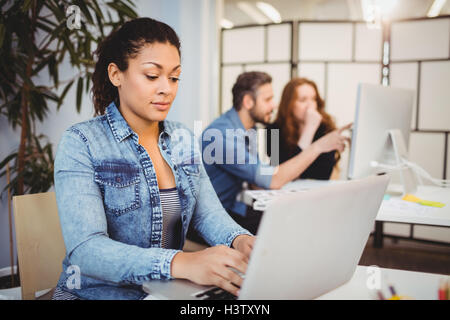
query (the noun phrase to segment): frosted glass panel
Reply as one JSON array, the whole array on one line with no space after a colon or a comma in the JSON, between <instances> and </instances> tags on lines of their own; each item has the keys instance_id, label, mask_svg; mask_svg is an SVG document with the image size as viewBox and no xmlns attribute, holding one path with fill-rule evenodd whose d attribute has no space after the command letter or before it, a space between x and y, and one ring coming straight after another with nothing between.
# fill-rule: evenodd
<instances>
[{"instance_id":1,"label":"frosted glass panel","mask_svg":"<svg viewBox=\"0 0 450 320\"><path fill-rule=\"evenodd\" d=\"M327 110L337 121L338 126L342 126L346 124L354 121L356 101L356 96L358 83L365 83L380 84L380 66L377 64L365 64L359 63L355 64L347 63L328 64L327 95L326 100Z\"/></svg>"},{"instance_id":2,"label":"frosted glass panel","mask_svg":"<svg viewBox=\"0 0 450 320\"><path fill-rule=\"evenodd\" d=\"M446 173L446 178L447 180L450 179L450 137L448 137L447 148L447 156Z\"/></svg>"},{"instance_id":3,"label":"frosted glass panel","mask_svg":"<svg viewBox=\"0 0 450 320\"><path fill-rule=\"evenodd\" d=\"M223 63L250 62L255 62L264 61L264 27L250 27L248 28L240 28L232 30L227 30L223 31Z\"/></svg>"},{"instance_id":4,"label":"frosted glass panel","mask_svg":"<svg viewBox=\"0 0 450 320\"><path fill-rule=\"evenodd\" d=\"M355 59L357 61L381 61L382 57L382 33L381 29L369 29L366 24L356 24Z\"/></svg>"},{"instance_id":5,"label":"frosted glass panel","mask_svg":"<svg viewBox=\"0 0 450 320\"><path fill-rule=\"evenodd\" d=\"M441 62L423 62L421 66L420 92L419 103L419 128L422 129L445 130L450 130L450 61L445 61Z\"/></svg>"},{"instance_id":6,"label":"frosted glass panel","mask_svg":"<svg viewBox=\"0 0 450 320\"><path fill-rule=\"evenodd\" d=\"M449 58L449 45L450 39L449 35L450 29L450 19L436 19L434 20L399 22L393 23L391 29L391 57L392 61L399 60L417 60L430 59Z\"/></svg>"},{"instance_id":7,"label":"frosted glass panel","mask_svg":"<svg viewBox=\"0 0 450 320\"><path fill-rule=\"evenodd\" d=\"M272 83L274 94L274 101L276 106L278 106L284 86L290 81L290 73L291 71L290 64L272 64L250 65L246 65L245 71L262 71L268 73L272 78Z\"/></svg>"},{"instance_id":8,"label":"frosted glass panel","mask_svg":"<svg viewBox=\"0 0 450 320\"><path fill-rule=\"evenodd\" d=\"M417 92L418 76L418 63L392 63L390 66L390 86L400 88L411 89ZM411 128L415 130L416 123L417 101L417 94L414 100L414 105L412 119Z\"/></svg>"},{"instance_id":9,"label":"frosted glass panel","mask_svg":"<svg viewBox=\"0 0 450 320\"><path fill-rule=\"evenodd\" d=\"M325 83L325 64L323 63L300 63L299 66L299 76L302 77L308 78L316 83L318 87L319 92L323 99L324 95Z\"/></svg>"},{"instance_id":10,"label":"frosted glass panel","mask_svg":"<svg viewBox=\"0 0 450 320\"><path fill-rule=\"evenodd\" d=\"M221 96L221 108L222 112L224 112L232 107L232 88L237 79L238 76L243 72L243 68L240 66L223 66L222 69L222 73Z\"/></svg>"},{"instance_id":11,"label":"frosted glass panel","mask_svg":"<svg viewBox=\"0 0 450 320\"><path fill-rule=\"evenodd\" d=\"M450 228L446 227L423 226L415 225L414 228L414 238L421 239L437 241L450 243Z\"/></svg>"},{"instance_id":12,"label":"frosted glass panel","mask_svg":"<svg viewBox=\"0 0 450 320\"><path fill-rule=\"evenodd\" d=\"M268 35L268 57L267 57L269 61L289 61L291 57L291 24L282 24L280 25L269 26L267 31Z\"/></svg>"},{"instance_id":13,"label":"frosted glass panel","mask_svg":"<svg viewBox=\"0 0 450 320\"><path fill-rule=\"evenodd\" d=\"M348 23L300 23L299 28L299 60L314 60L337 61L351 61L352 57L352 24Z\"/></svg>"},{"instance_id":14,"label":"frosted glass panel","mask_svg":"<svg viewBox=\"0 0 450 320\"><path fill-rule=\"evenodd\" d=\"M410 235L410 224L389 223L388 223L384 222L386 223L383 223L383 234L400 236L409 237Z\"/></svg>"},{"instance_id":15,"label":"frosted glass panel","mask_svg":"<svg viewBox=\"0 0 450 320\"><path fill-rule=\"evenodd\" d=\"M410 136L409 153L409 157L411 161L416 163L425 169L432 177L441 179L443 178L444 148L445 134L441 133L426 133L412 132ZM423 183L429 184L425 179Z\"/></svg>"}]
</instances>

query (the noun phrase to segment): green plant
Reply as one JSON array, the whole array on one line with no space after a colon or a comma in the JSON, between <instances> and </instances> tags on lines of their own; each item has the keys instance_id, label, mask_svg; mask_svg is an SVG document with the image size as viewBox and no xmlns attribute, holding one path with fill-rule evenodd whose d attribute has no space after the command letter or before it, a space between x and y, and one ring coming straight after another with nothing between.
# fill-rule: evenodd
<instances>
[{"instance_id":1,"label":"green plant","mask_svg":"<svg viewBox=\"0 0 450 320\"><path fill-rule=\"evenodd\" d=\"M94 64L92 52L94 45L99 43L110 30L137 16L133 2L128 0L109 1L81 0L66 1L46 0L28 0L22 1L0 0L0 116L5 116L13 129L20 129L20 141L18 149L0 161L0 178L7 173L7 167L12 160L11 180L2 191L11 190L11 195L18 195L48 191L53 184L53 148L44 135L37 135L35 128L36 121L43 122L52 102L59 111L70 88L76 83L76 109L79 113L81 107L83 90L89 91ZM75 73L74 78L62 80L59 77L59 68L67 59ZM36 80L41 73L48 71L50 82L45 85L38 85Z\"/></svg>"},{"instance_id":2,"label":"green plant","mask_svg":"<svg viewBox=\"0 0 450 320\"><path fill-rule=\"evenodd\" d=\"M88 92L94 65L91 48L105 37L105 32L121 24L128 19L137 17L132 1L116 1L104 2L90 0L80 1L33 0L17 1L0 0L0 115L5 116L13 129L20 127L21 136L18 150L7 156L0 164L0 177L6 174L5 164L14 161L11 171L12 177L11 182L5 187L11 189L13 195L17 195L47 191L53 184L53 157L52 146L43 135L36 135L34 125L35 121L43 121L49 111L49 103L55 103L58 111L69 89L76 83L76 108L79 113L81 107L83 90ZM59 67L67 56L76 75L72 78L61 81L59 77ZM35 80L40 73L47 71L51 80L50 85L36 85ZM64 84L63 90L58 93L58 88ZM117 18L113 19L114 14Z\"/></svg>"}]
</instances>

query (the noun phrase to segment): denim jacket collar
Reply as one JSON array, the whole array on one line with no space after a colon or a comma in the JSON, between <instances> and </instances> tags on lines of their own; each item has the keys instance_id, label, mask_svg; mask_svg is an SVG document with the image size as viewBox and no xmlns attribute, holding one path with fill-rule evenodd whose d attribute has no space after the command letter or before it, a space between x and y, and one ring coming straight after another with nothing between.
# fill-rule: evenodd
<instances>
[{"instance_id":1,"label":"denim jacket collar","mask_svg":"<svg viewBox=\"0 0 450 320\"><path fill-rule=\"evenodd\" d=\"M111 102L109 106L107 107L105 112L107 119L112 131L115 138L117 142L121 142L125 139L134 134L137 138L137 135L130 127L126 121L123 117L115 103L116 102ZM166 129L166 125L165 127L164 121L159 121L160 139L166 133L170 138L170 133Z\"/></svg>"},{"instance_id":2,"label":"denim jacket collar","mask_svg":"<svg viewBox=\"0 0 450 320\"><path fill-rule=\"evenodd\" d=\"M242 129L247 133L248 130L246 129L245 128L239 116L238 112L234 106L228 111L227 110L227 115L231 121L234 129ZM257 127L255 126L250 129L254 129Z\"/></svg>"}]
</instances>

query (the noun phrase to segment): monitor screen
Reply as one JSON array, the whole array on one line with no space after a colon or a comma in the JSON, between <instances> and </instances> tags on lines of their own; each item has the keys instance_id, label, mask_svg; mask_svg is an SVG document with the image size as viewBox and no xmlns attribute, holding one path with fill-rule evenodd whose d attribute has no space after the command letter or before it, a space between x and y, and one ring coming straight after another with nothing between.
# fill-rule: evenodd
<instances>
[{"instance_id":1,"label":"monitor screen","mask_svg":"<svg viewBox=\"0 0 450 320\"><path fill-rule=\"evenodd\" d=\"M393 163L394 159L392 142L388 131L396 129L400 131L406 148L409 144L409 140L415 91L371 84L359 84L358 89L356 107L355 119L353 127L348 176L349 179L353 179L362 178L377 173L377 169L372 165L375 162L387 164Z\"/></svg>"}]
</instances>

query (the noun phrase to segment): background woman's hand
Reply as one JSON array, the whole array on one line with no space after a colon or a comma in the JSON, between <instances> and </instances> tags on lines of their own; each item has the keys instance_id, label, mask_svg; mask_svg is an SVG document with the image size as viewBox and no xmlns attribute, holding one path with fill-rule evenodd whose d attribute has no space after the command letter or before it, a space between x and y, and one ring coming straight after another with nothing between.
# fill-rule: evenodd
<instances>
[{"instance_id":1,"label":"background woman's hand","mask_svg":"<svg viewBox=\"0 0 450 320\"><path fill-rule=\"evenodd\" d=\"M307 108L306 112L305 113L305 118L304 123L305 127L309 127L314 128L314 132L316 131L319 126L322 120L322 116L316 109L312 108Z\"/></svg>"},{"instance_id":2,"label":"background woman's hand","mask_svg":"<svg viewBox=\"0 0 450 320\"><path fill-rule=\"evenodd\" d=\"M230 269L230 267L235 269L245 275L248 263L248 257L236 249L233 249L223 245L220 245L195 252L180 252L175 255L172 261L171 268L171 273L174 278L178 278L187 279L201 285L214 285L223 289L237 296L239 293L239 288L242 284L243 280L238 274ZM238 246L245 247L248 240Z\"/></svg>"},{"instance_id":3,"label":"background woman's hand","mask_svg":"<svg viewBox=\"0 0 450 320\"><path fill-rule=\"evenodd\" d=\"M340 152L343 152L345 148L345 142L351 140L342 134L343 131L349 129L352 125L352 123L346 125L327 134L314 142L319 149L321 153L324 153L336 150Z\"/></svg>"}]
</instances>

